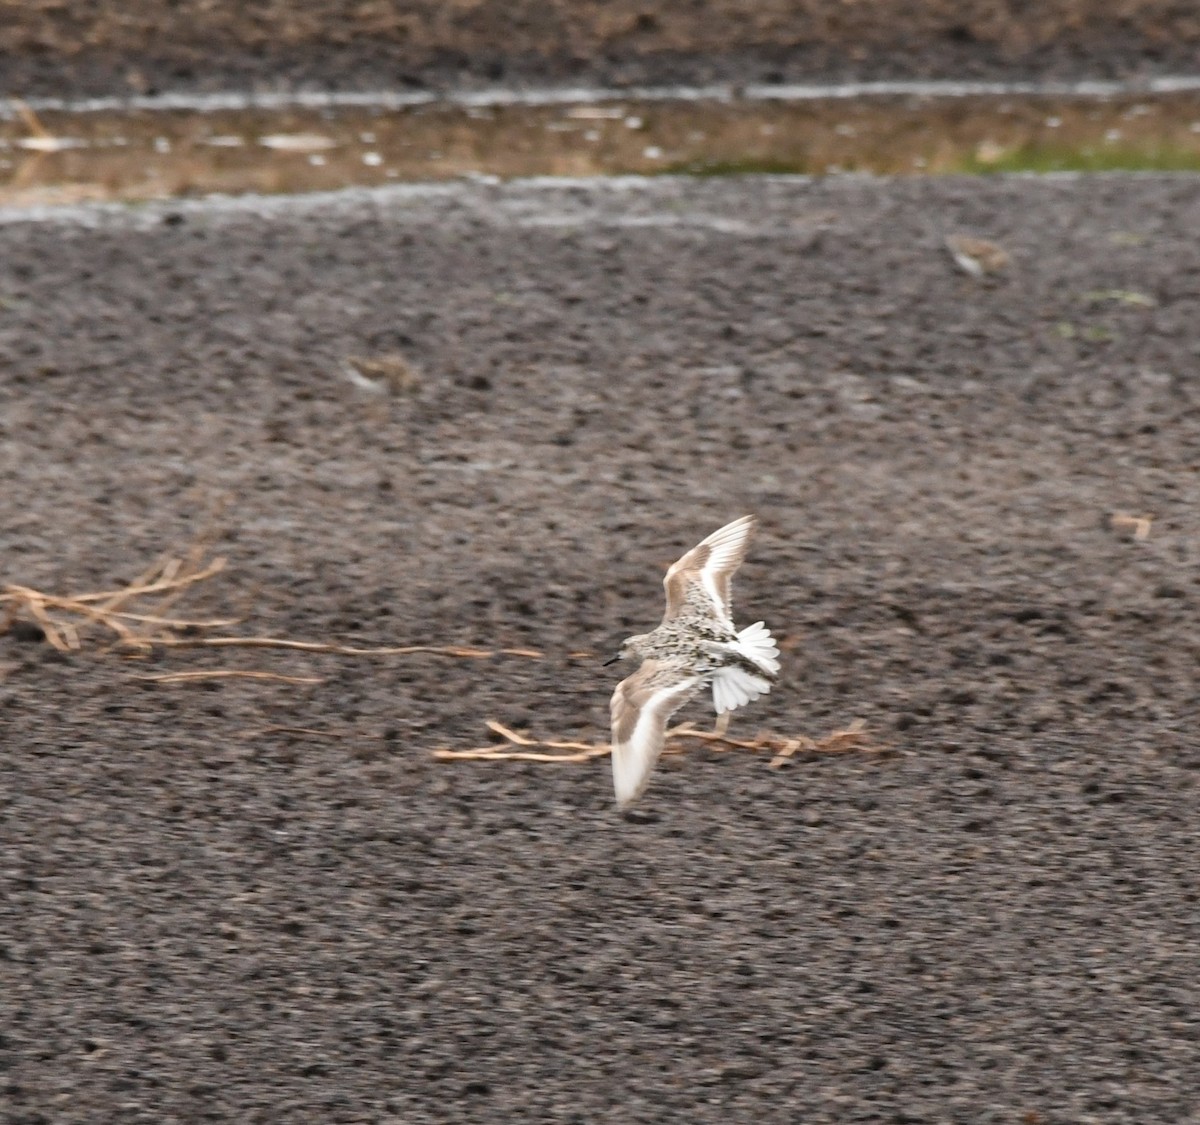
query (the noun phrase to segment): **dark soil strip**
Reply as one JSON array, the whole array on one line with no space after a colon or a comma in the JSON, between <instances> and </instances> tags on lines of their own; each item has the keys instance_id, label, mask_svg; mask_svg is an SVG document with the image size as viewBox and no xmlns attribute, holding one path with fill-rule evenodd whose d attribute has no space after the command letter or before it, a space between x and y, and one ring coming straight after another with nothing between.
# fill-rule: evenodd
<instances>
[{"instance_id":1,"label":"dark soil strip","mask_svg":"<svg viewBox=\"0 0 1200 1125\"><path fill-rule=\"evenodd\" d=\"M1 86L9 93L103 93L181 88L202 90L285 83L342 88L585 81L628 83L842 79L850 77L1091 76L1195 70L1200 63L1200 19L1194 5L1163 0L1115 4L1100 0L1046 0L1037 4L964 0L848 4L822 0L787 0L749 4L736 0L650 5L630 0L570 0L372 3L350 0L216 4L203 0L127 0L119 5L39 2L6 5L0 28Z\"/></svg>"}]
</instances>

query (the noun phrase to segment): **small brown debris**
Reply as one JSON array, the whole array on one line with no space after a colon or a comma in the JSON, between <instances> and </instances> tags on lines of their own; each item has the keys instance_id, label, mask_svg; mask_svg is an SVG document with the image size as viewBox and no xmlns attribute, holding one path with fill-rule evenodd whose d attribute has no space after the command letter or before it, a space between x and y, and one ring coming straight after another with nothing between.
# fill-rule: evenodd
<instances>
[{"instance_id":1,"label":"small brown debris","mask_svg":"<svg viewBox=\"0 0 1200 1125\"><path fill-rule=\"evenodd\" d=\"M1113 531L1128 534L1134 539L1140 541L1146 540L1150 534L1153 517L1149 515L1136 516L1128 513L1117 512L1110 515L1109 520L1109 526Z\"/></svg>"}]
</instances>

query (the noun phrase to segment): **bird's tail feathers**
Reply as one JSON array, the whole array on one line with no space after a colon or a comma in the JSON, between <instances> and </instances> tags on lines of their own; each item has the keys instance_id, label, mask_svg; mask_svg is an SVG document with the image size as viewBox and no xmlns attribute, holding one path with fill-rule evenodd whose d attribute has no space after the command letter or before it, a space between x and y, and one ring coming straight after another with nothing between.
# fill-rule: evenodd
<instances>
[{"instance_id":1,"label":"bird's tail feathers","mask_svg":"<svg viewBox=\"0 0 1200 1125\"><path fill-rule=\"evenodd\" d=\"M772 677L781 669L778 659L780 652L773 637L762 621L743 628L738 634L734 647L761 670Z\"/></svg>"},{"instance_id":2,"label":"bird's tail feathers","mask_svg":"<svg viewBox=\"0 0 1200 1125\"><path fill-rule=\"evenodd\" d=\"M719 715L753 701L770 691L771 684L766 678L749 671L740 665L729 665L720 669L715 675L712 682L713 699L715 711Z\"/></svg>"}]
</instances>

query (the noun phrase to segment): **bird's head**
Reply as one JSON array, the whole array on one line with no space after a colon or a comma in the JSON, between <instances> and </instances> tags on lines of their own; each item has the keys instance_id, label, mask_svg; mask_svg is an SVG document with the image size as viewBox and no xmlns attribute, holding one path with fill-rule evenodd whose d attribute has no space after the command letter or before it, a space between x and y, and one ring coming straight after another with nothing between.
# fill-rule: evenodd
<instances>
[{"instance_id":1,"label":"bird's head","mask_svg":"<svg viewBox=\"0 0 1200 1125\"><path fill-rule=\"evenodd\" d=\"M615 656L604 662L604 666L609 666L625 659L641 659L643 655L642 643L647 639L647 635L635 635L624 640Z\"/></svg>"}]
</instances>

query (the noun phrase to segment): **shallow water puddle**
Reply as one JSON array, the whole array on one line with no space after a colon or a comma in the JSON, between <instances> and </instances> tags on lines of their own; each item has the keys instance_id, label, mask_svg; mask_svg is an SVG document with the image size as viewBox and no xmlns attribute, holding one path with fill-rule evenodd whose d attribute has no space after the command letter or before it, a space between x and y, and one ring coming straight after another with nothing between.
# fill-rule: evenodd
<instances>
[{"instance_id":1,"label":"shallow water puddle","mask_svg":"<svg viewBox=\"0 0 1200 1125\"><path fill-rule=\"evenodd\" d=\"M188 108L109 105L82 109L11 101L0 119L0 205L15 206L247 192L290 193L478 175L503 177L678 173L709 175L756 172L926 174L1075 170L1200 170L1200 89L1091 95L919 93L773 94L767 88L754 94L624 97L610 91L532 104L496 99L396 102L364 97L361 104L222 107L220 102Z\"/></svg>"}]
</instances>

